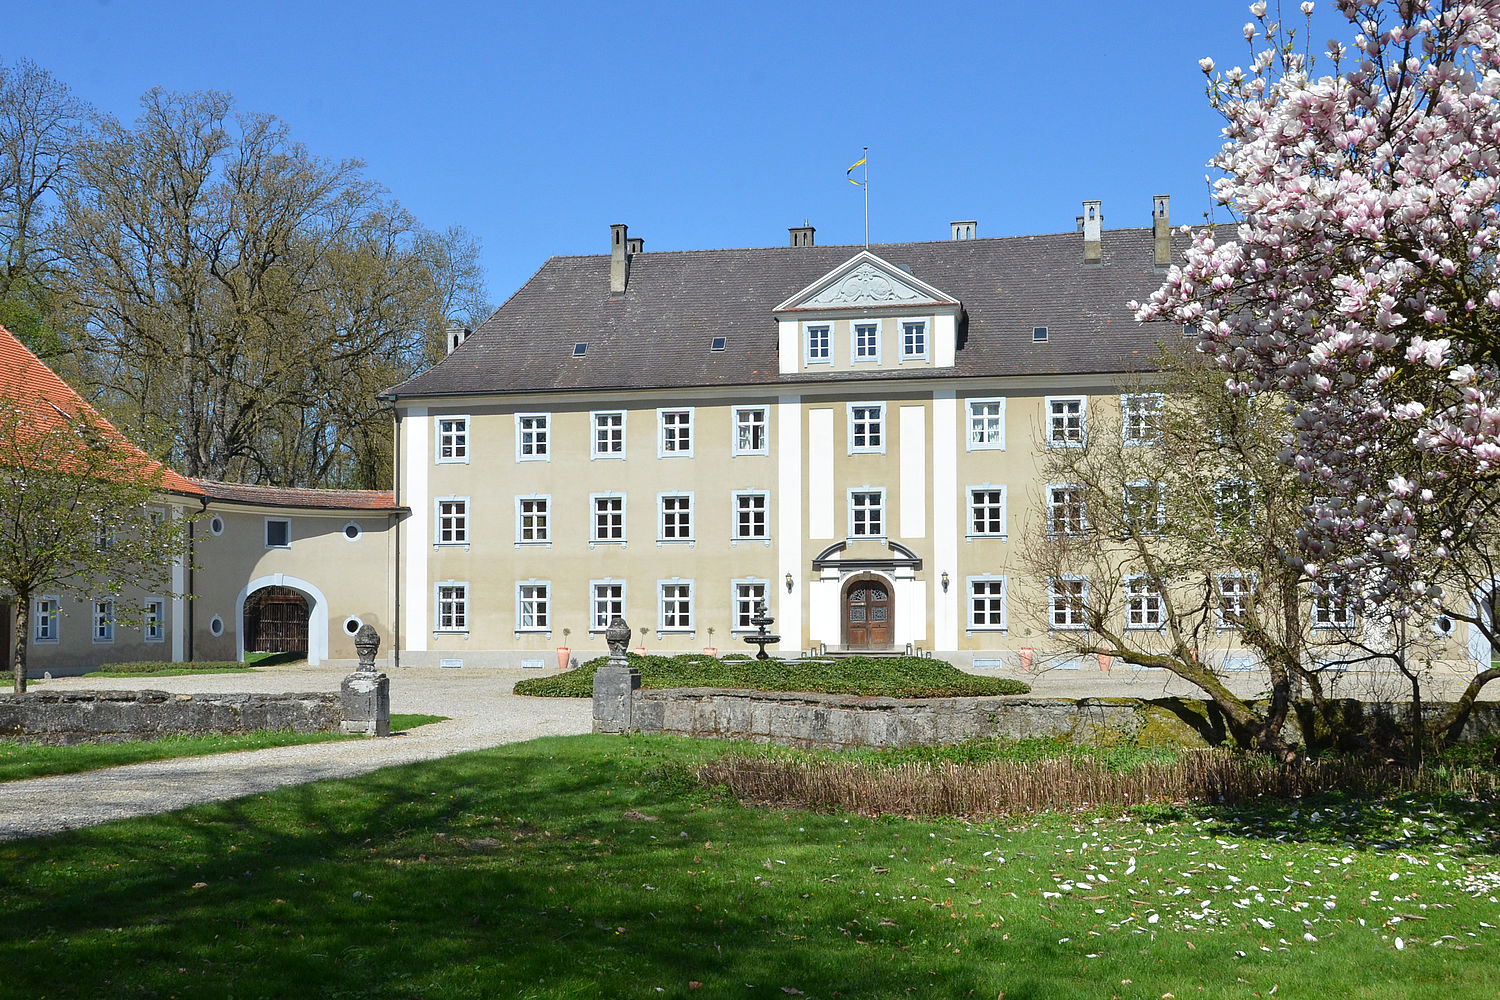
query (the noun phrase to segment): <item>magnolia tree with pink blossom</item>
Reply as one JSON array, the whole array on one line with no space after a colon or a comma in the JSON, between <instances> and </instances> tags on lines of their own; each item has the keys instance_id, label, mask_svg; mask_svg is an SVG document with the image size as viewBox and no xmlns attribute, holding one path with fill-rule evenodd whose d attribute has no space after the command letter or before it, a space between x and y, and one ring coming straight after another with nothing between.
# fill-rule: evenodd
<instances>
[{"instance_id":1,"label":"magnolia tree with pink blossom","mask_svg":"<svg viewBox=\"0 0 1500 1000\"><path fill-rule=\"evenodd\" d=\"M1488 610L1491 579L1475 575L1494 552L1500 498L1500 3L1451 0L1336 0L1354 36L1348 45L1333 40L1316 59L1262 1L1250 5L1248 68L1216 69L1212 60L1201 60L1212 104L1227 119L1213 196L1237 221L1194 232L1184 260L1136 315L1197 325L1203 351L1216 358L1233 393L1273 392L1287 399L1294 419L1281 456L1306 480L1313 496L1298 556L1308 576L1358 580L1370 607L1414 619L1450 614L1494 636ZM1500 670L1480 670L1461 703L1463 717L1480 688ZM1313 3L1299 5L1310 32Z\"/></svg>"}]
</instances>

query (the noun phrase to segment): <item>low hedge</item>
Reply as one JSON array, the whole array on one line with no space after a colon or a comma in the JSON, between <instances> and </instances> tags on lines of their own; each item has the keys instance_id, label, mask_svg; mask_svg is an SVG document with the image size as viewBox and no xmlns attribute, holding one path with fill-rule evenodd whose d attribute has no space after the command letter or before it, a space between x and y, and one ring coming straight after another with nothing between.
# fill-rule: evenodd
<instances>
[{"instance_id":1,"label":"low hedge","mask_svg":"<svg viewBox=\"0 0 1500 1000\"><path fill-rule=\"evenodd\" d=\"M941 660L916 657L851 657L828 660L804 659L783 661L716 657L692 653L676 656L627 654L630 664L640 671L643 688L703 687L915 698L1011 695L1030 693L1029 685L1011 679L970 675ZM550 697L591 697L595 672L608 661L602 655L566 672L523 680L515 685L516 694Z\"/></svg>"}]
</instances>

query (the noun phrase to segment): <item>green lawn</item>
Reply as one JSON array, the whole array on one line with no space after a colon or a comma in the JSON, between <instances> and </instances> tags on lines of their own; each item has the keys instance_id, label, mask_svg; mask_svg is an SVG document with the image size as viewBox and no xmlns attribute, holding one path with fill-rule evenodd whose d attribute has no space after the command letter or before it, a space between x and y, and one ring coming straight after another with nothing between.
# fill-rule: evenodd
<instances>
[{"instance_id":1,"label":"green lawn","mask_svg":"<svg viewBox=\"0 0 1500 1000\"><path fill-rule=\"evenodd\" d=\"M0 782L60 774L74 773L146 761L356 738L336 732L301 734L286 730L261 730L249 733L200 736L169 736L154 740L140 740L107 744L81 744L59 747L0 740ZM415 714L393 715L391 721L393 732L408 730L433 722L442 721L447 717Z\"/></svg>"},{"instance_id":2,"label":"green lawn","mask_svg":"<svg viewBox=\"0 0 1500 1000\"><path fill-rule=\"evenodd\" d=\"M1029 693L1029 686L1011 679L970 675L941 660L916 657L852 657L829 660L758 660L746 657L721 659L701 654L666 656L628 654L629 663L640 671L642 688L704 687L833 693L910 698L1008 695ZM595 671L607 662L607 657L597 657L569 671L519 681L514 688L516 694L558 697L591 697Z\"/></svg>"},{"instance_id":3,"label":"green lawn","mask_svg":"<svg viewBox=\"0 0 1500 1000\"><path fill-rule=\"evenodd\" d=\"M701 789L693 766L734 745L665 738L591 736L542 740L42 839L0 844L0 960L6 997L459 997L988 998L1335 997L1492 997L1500 946L1500 823L1492 807L1424 801L1313 801L1232 811L1142 812L1151 822L1111 809L976 825L747 808Z\"/></svg>"}]
</instances>

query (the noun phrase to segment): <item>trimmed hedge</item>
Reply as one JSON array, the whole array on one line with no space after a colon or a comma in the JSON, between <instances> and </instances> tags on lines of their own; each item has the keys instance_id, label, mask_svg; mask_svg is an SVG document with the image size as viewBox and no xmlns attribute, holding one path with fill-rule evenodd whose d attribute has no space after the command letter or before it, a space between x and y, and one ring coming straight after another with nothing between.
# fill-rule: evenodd
<instances>
[{"instance_id":1,"label":"trimmed hedge","mask_svg":"<svg viewBox=\"0 0 1500 1000\"><path fill-rule=\"evenodd\" d=\"M642 687L656 689L698 687L803 692L908 698L991 696L1030 693L1029 685L1008 678L986 677L965 673L945 661L918 657L852 657L827 660L723 659L694 653L672 656L626 654L631 665L641 671ZM595 672L608 661L603 655L582 664L578 668L550 676L530 678L515 684L516 694L550 697L591 697Z\"/></svg>"}]
</instances>

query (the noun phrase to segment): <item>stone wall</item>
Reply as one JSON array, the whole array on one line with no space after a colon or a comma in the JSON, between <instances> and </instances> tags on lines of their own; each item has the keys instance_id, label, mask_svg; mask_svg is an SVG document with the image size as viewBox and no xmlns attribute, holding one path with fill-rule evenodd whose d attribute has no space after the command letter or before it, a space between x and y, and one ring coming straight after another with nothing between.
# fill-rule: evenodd
<instances>
[{"instance_id":1,"label":"stone wall","mask_svg":"<svg viewBox=\"0 0 1500 1000\"><path fill-rule=\"evenodd\" d=\"M0 737L63 745L84 742L114 742L179 734L237 733L263 729L317 732L340 729L344 719L339 693L258 694L174 694L156 690L106 690L98 691L41 692L0 696Z\"/></svg>"},{"instance_id":2,"label":"stone wall","mask_svg":"<svg viewBox=\"0 0 1500 1000\"><path fill-rule=\"evenodd\" d=\"M1020 696L975 698L907 699L696 688L635 690L624 718L601 727L600 706L596 700L596 731L662 732L707 738L743 739L809 747L897 746L951 743L986 737L1062 739L1081 744L1158 743L1206 745L1224 740L1222 718L1206 703L1189 699L1045 699ZM1348 709L1361 715L1365 731L1373 735L1404 718L1405 705L1366 705L1351 702ZM1464 739L1500 733L1500 703L1477 704ZM1447 706L1434 704L1425 707L1433 718Z\"/></svg>"}]
</instances>

